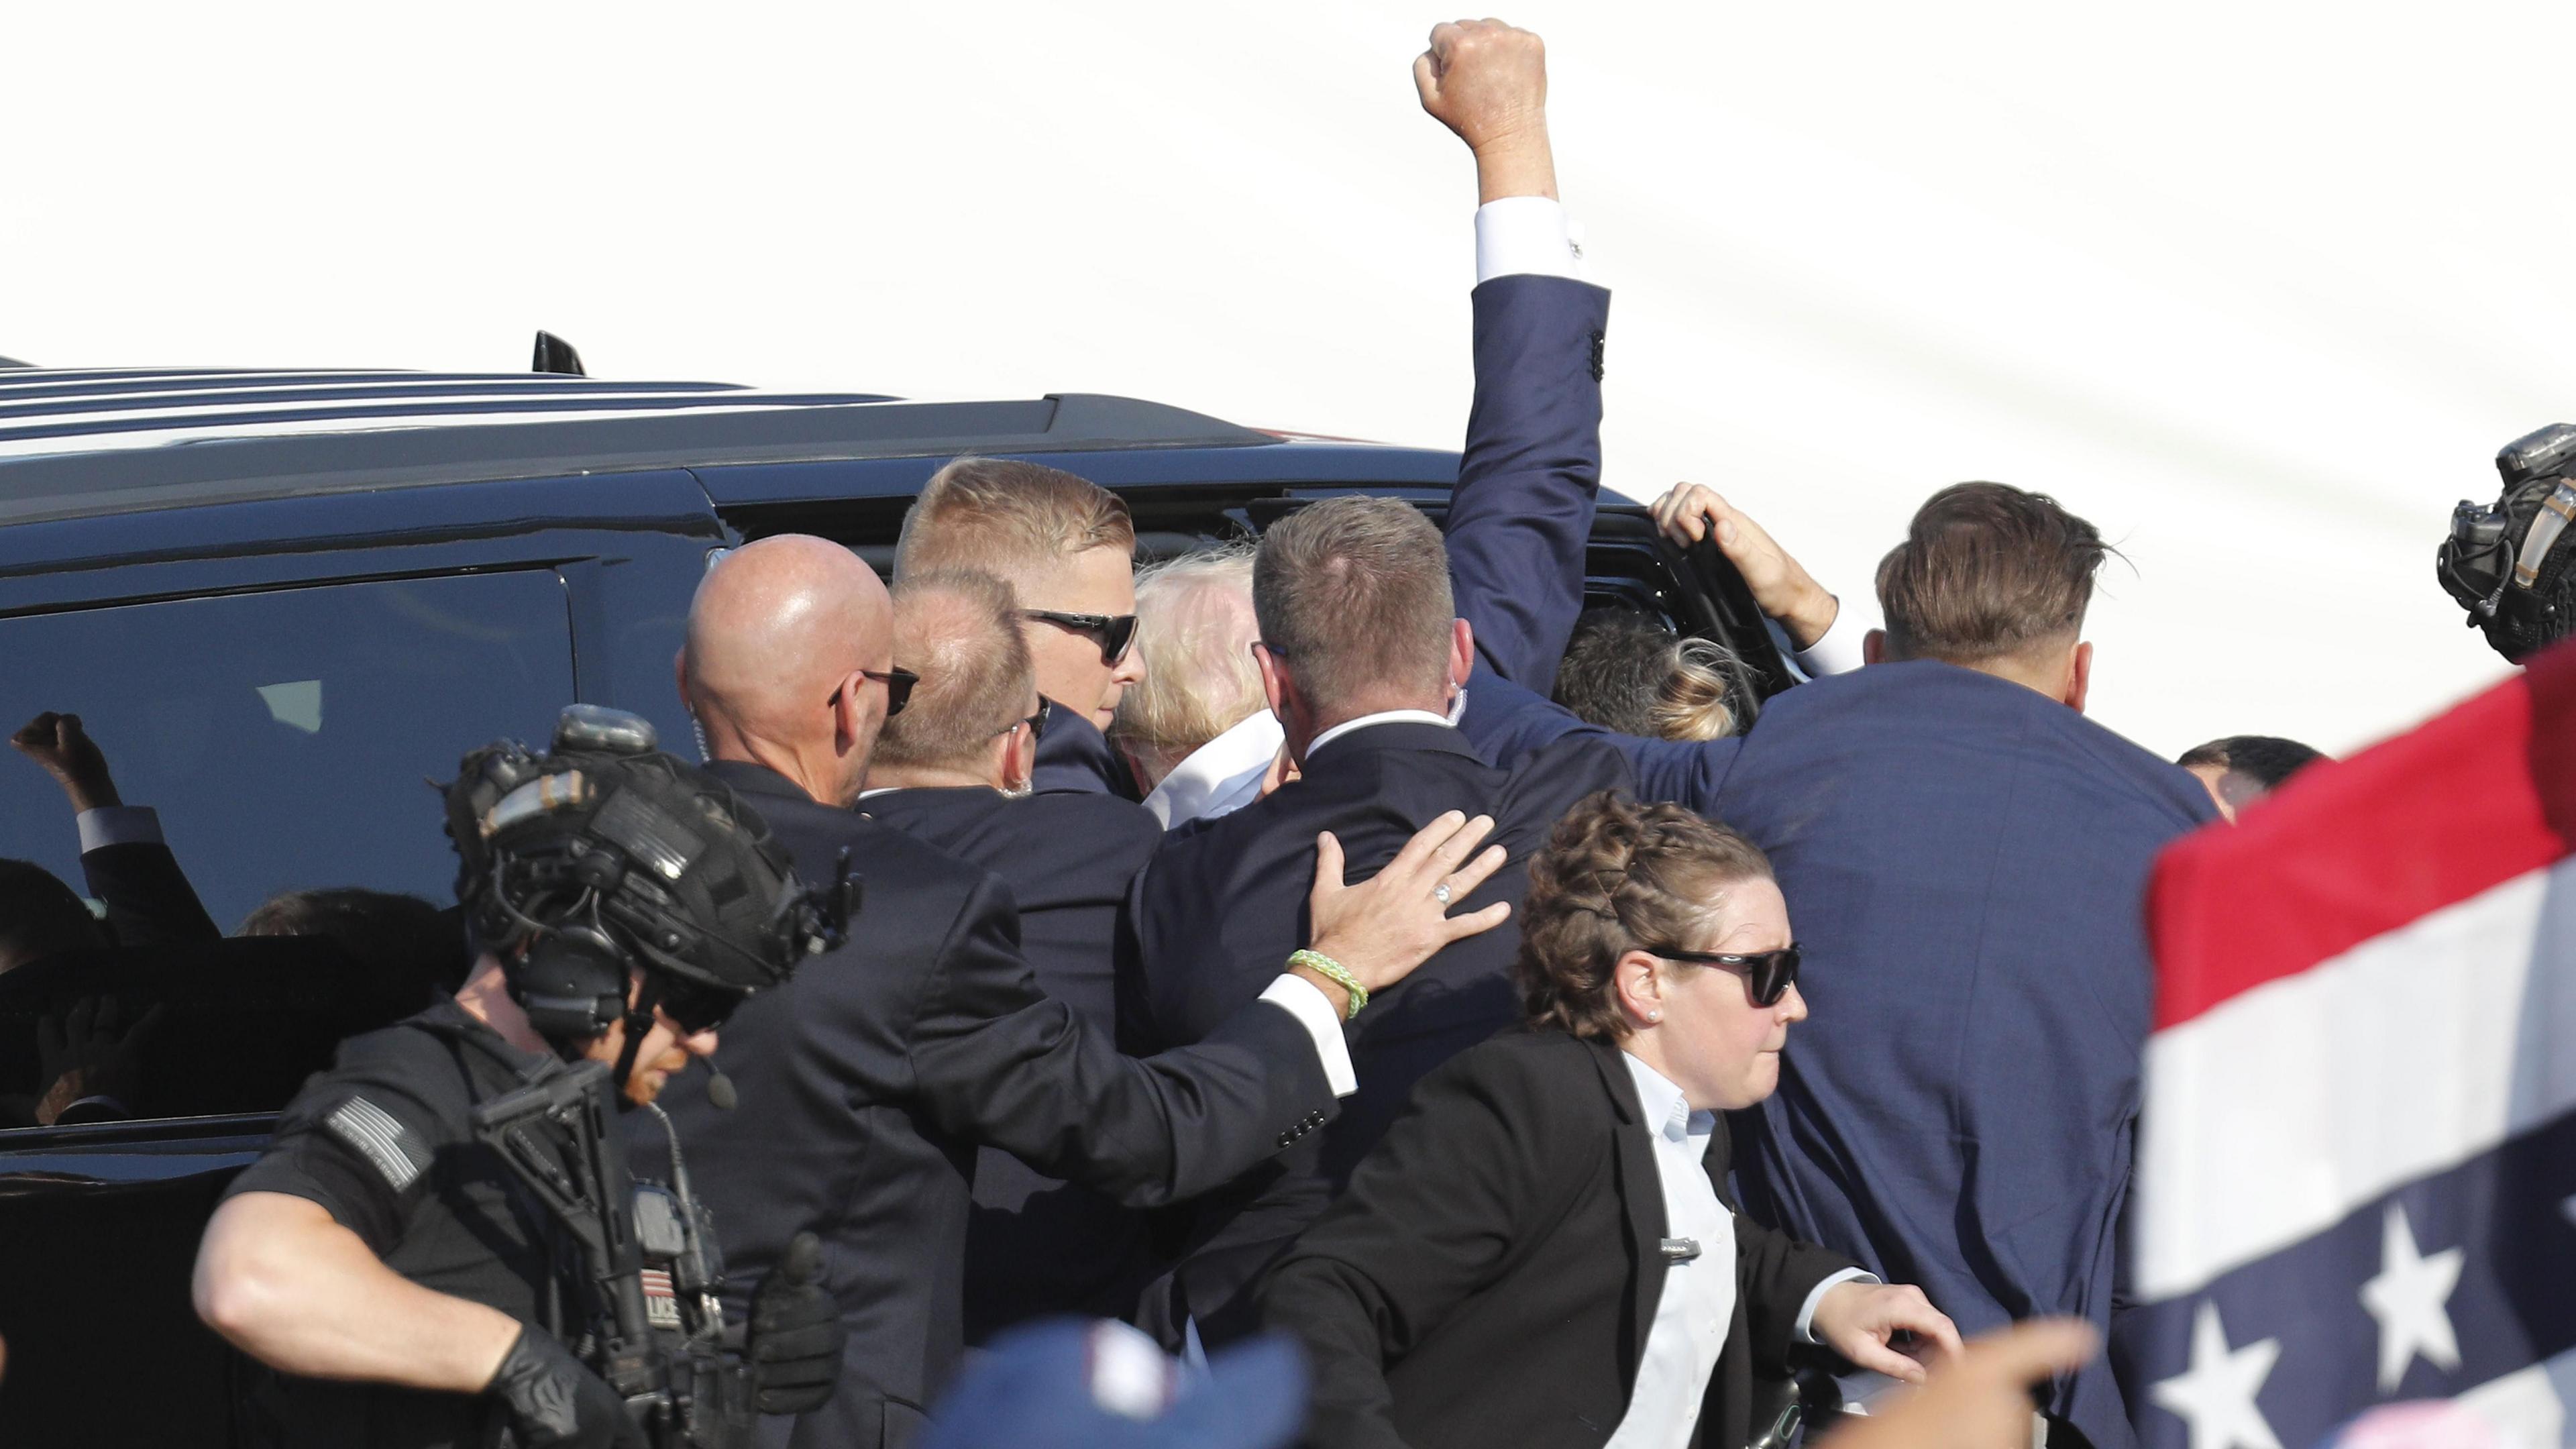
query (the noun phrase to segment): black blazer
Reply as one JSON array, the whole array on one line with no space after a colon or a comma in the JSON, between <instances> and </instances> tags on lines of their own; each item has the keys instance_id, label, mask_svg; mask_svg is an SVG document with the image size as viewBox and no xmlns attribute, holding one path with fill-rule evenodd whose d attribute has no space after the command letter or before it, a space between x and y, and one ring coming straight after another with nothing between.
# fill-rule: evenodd
<instances>
[{"instance_id":1,"label":"black blazer","mask_svg":"<svg viewBox=\"0 0 2576 1449\"><path fill-rule=\"evenodd\" d=\"M1626 783L1629 771L1615 751L1587 742L1536 752L1508 770L1493 768L1454 728L1393 721L1358 730L1311 754L1300 779L1239 811L1172 831L1147 870L1135 909L1141 986L1128 997L1147 1019L1127 1035L1157 1043L1199 1041L1265 987L1286 954L1305 940L1317 832L1334 831L1354 877L1373 875L1420 828L1446 809L1491 814L1511 860L1456 910L1509 900L1517 910L1527 884L1527 864L1569 805L1589 792ZM1264 1263L1309 1223L1402 1107L1415 1082L1443 1061L1521 1019L1508 971L1518 943L1517 921L1447 947L1403 982L1374 998L1349 1029L1358 1090L1319 1141L1292 1150L1187 1210L1191 1221L1177 1232L1179 1302L1213 1342L1237 1337L1251 1327L1248 1301L1237 1301Z\"/></svg>"},{"instance_id":2,"label":"black blazer","mask_svg":"<svg viewBox=\"0 0 2576 1449\"><path fill-rule=\"evenodd\" d=\"M1132 801L1141 799L1132 767L1084 713L1056 703L1036 751L1033 782L1038 793L1101 793Z\"/></svg>"},{"instance_id":3,"label":"black blazer","mask_svg":"<svg viewBox=\"0 0 2576 1449\"><path fill-rule=\"evenodd\" d=\"M139 841L101 846L83 853L80 861L90 894L105 905L110 928L120 944L130 946L193 944L222 939L223 933L209 916L170 848L163 843Z\"/></svg>"},{"instance_id":4,"label":"black blazer","mask_svg":"<svg viewBox=\"0 0 2576 1449\"><path fill-rule=\"evenodd\" d=\"M806 876L823 879L844 847L866 893L848 946L804 961L788 986L752 997L722 1030L716 1062L737 1084L739 1107L716 1109L693 1073L664 1093L696 1192L713 1209L731 1304L739 1310L797 1230L815 1229L825 1244L825 1277L851 1335L837 1395L786 1433L766 1424L763 1442L842 1448L908 1444L960 1354L960 1291L971 1172L978 1146L1002 1147L1037 1167L1141 1205L1188 1196L1223 1181L1330 1117L1335 1103L1307 1032L1287 1011L1262 1003L1235 1015L1200 1048L1143 1061L1121 1056L1062 1003L1043 995L1019 953L1010 893L995 877L852 811L817 804L784 778L758 765L720 762L709 767L761 815ZM629 1119L635 1170L657 1176L670 1152L651 1113Z\"/></svg>"},{"instance_id":5,"label":"black blazer","mask_svg":"<svg viewBox=\"0 0 2576 1449\"><path fill-rule=\"evenodd\" d=\"M1553 1030L1513 1031L1463 1054L1423 1081L1408 1109L1353 1177L1347 1191L1278 1264L1258 1293L1264 1325L1292 1331L1310 1352L1314 1385L1306 1442L1320 1449L1600 1446L1623 1418L1666 1271L1657 1251L1667 1223L1651 1140L1618 1048ZM1722 1116L1703 1161L1722 1203L1734 1212L1738 1304L1700 1410L1695 1444L1732 1449L1749 1439L1753 1370L1781 1376L1799 1309L1817 1284L1850 1261L1749 1222L1726 1191L1730 1142Z\"/></svg>"},{"instance_id":6,"label":"black blazer","mask_svg":"<svg viewBox=\"0 0 2576 1449\"><path fill-rule=\"evenodd\" d=\"M1052 793L1012 799L985 787L924 787L874 793L859 802L862 812L998 876L1018 903L1022 954L1045 994L1067 1004L1091 1031L1107 1040L1116 1029L1114 957L1119 948L1129 891L1162 838L1162 826L1144 807L1103 793ZM986 1148L976 1164L965 1262L965 1339L972 1346L1015 1323L1054 1312L1124 1317L1144 1283L1143 1226L1137 1215L1101 1193L1039 1173L1004 1151Z\"/></svg>"}]
</instances>

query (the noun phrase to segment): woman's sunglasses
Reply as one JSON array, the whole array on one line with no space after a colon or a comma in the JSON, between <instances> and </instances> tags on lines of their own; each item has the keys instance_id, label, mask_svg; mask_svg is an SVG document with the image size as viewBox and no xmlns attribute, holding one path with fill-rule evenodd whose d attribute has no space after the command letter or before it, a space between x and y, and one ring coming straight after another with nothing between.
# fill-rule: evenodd
<instances>
[{"instance_id":1,"label":"woman's sunglasses","mask_svg":"<svg viewBox=\"0 0 2576 1449\"><path fill-rule=\"evenodd\" d=\"M1650 954L1664 959L1744 969L1749 995L1756 1006L1767 1007L1776 1004L1798 976L1802 949L1793 943L1789 948L1767 952L1736 954L1699 952L1655 947L1642 948Z\"/></svg>"},{"instance_id":2,"label":"woman's sunglasses","mask_svg":"<svg viewBox=\"0 0 2576 1449\"><path fill-rule=\"evenodd\" d=\"M1088 637L1097 645L1104 666L1114 667L1125 658L1134 641L1138 617L1132 614L1114 616L1066 612L1040 609L1021 609L1023 617L1047 622Z\"/></svg>"}]
</instances>

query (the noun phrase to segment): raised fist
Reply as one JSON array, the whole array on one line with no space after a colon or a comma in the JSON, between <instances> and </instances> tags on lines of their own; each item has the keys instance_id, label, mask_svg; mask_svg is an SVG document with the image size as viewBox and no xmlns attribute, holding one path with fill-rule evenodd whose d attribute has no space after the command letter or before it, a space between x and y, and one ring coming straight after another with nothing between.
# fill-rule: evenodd
<instances>
[{"instance_id":1,"label":"raised fist","mask_svg":"<svg viewBox=\"0 0 2576 1449\"><path fill-rule=\"evenodd\" d=\"M35 717L11 736L11 746L44 768L67 793L76 811L121 803L103 752L85 733L79 716L48 711Z\"/></svg>"},{"instance_id":2,"label":"raised fist","mask_svg":"<svg viewBox=\"0 0 2576 1449\"><path fill-rule=\"evenodd\" d=\"M1414 61L1414 76L1423 109L1480 153L1491 147L1545 142L1546 71L1544 45L1537 34L1491 19L1442 23L1431 30L1428 49Z\"/></svg>"}]
</instances>

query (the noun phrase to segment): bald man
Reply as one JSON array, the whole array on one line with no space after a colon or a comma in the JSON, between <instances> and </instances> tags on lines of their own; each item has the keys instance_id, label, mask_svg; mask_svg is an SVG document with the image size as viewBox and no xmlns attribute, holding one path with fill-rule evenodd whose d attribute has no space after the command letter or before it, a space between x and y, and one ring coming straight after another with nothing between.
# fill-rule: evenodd
<instances>
[{"instance_id":1,"label":"bald man","mask_svg":"<svg viewBox=\"0 0 2576 1449\"><path fill-rule=\"evenodd\" d=\"M909 703L913 680L894 665L891 601L875 573L844 547L818 538L779 535L731 552L700 582L677 667L682 698L702 727L714 772L756 807L807 878L829 878L845 860L866 900L844 948L808 963L787 988L754 997L729 1021L714 1063L735 1085L725 1097L681 1082L664 1101L719 1230L731 1301L742 1303L797 1230L817 1224L849 1337L841 1390L821 1411L763 1425L765 1445L907 1445L961 1352L961 1281L972 1169L978 1147L1001 1148L1034 1168L1140 1206L1184 1199L1217 1185L1324 1124L1354 1085L1340 1026L1353 997L1328 974L1300 965L1195 1047L1145 1059L1124 1057L1064 1004L1041 993L1021 953L1011 892L994 876L853 811L882 724ZM1393 865L1362 887L1343 889L1338 848L1320 853L1313 944L1366 990L1393 983L1443 944L1500 922L1491 912L1448 919L1434 885L1461 899L1501 860L1498 850L1467 859L1483 831L1452 819L1422 839L1409 874ZM666 1154L656 1123L636 1123L638 1162Z\"/></svg>"}]
</instances>

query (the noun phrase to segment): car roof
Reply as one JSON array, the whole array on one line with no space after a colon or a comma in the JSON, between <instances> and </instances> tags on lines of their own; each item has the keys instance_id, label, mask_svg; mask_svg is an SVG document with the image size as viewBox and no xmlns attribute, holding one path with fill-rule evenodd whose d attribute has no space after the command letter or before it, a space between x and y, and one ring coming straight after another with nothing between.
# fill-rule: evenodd
<instances>
[{"instance_id":1,"label":"car roof","mask_svg":"<svg viewBox=\"0 0 2576 1449\"><path fill-rule=\"evenodd\" d=\"M0 368L0 524L390 487L678 467L1001 453L1280 446L1285 438L1179 408L1125 397L1071 393L1030 400L921 402L863 393L783 392L701 381L633 382L543 373L480 374L379 370L54 369Z\"/></svg>"}]
</instances>

